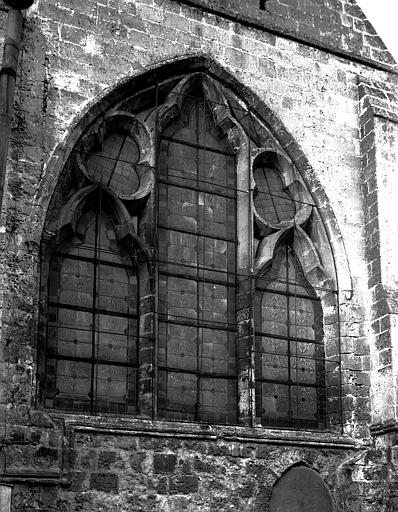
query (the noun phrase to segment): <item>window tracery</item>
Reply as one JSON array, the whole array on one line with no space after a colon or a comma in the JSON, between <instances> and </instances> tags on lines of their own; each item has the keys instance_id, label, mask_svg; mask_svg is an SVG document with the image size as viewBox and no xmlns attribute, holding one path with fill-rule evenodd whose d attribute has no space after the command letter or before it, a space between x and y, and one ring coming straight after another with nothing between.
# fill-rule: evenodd
<instances>
[{"instance_id":1,"label":"window tracery","mask_svg":"<svg viewBox=\"0 0 398 512\"><path fill-rule=\"evenodd\" d=\"M77 144L48 215L43 268L43 282L50 276L49 294L62 292L62 279L52 276L46 261L57 262L59 248L65 240L76 242L89 203L97 218L111 226L113 250L121 251L131 262L124 268L137 290L135 313L131 314L135 335L123 328L135 357L123 367L135 378L122 377L129 401L122 407L121 390L117 401L96 397L93 383L85 399L92 410L127 413L173 420L247 424L296 428L325 428L340 424L340 369L337 319L333 319L338 308L334 260L320 214L303 180L287 154L262 121L233 93L203 72L167 80L118 103L110 113L93 123ZM72 390L62 403L60 387L52 383L52 397L47 406L78 410L81 399ZM42 359L50 361L55 336L50 329L43 337L48 348ZM98 360L101 344L98 332L92 341L92 352ZM102 299L93 288L90 306L94 311ZM76 306L85 287L75 293ZM109 355L109 365L119 361ZM92 354L91 373L96 364Z\"/></svg>"}]
</instances>

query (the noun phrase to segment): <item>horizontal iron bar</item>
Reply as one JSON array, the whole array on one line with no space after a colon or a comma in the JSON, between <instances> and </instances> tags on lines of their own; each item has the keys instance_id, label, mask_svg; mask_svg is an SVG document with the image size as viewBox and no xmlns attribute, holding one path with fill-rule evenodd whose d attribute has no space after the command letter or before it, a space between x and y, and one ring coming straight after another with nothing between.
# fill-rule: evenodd
<instances>
[{"instance_id":1,"label":"horizontal iron bar","mask_svg":"<svg viewBox=\"0 0 398 512\"><path fill-rule=\"evenodd\" d=\"M237 244L238 242L237 238L229 238L218 236L200 233L192 231L186 230L180 228L176 228L163 225L159 224L158 227L160 229L192 235L198 237L208 238L211 239Z\"/></svg>"},{"instance_id":2,"label":"horizontal iron bar","mask_svg":"<svg viewBox=\"0 0 398 512\"><path fill-rule=\"evenodd\" d=\"M222 286L234 288L237 287L236 279L233 283L226 281L214 279L201 277L201 276L185 274L178 272L166 271L162 269L159 269L159 276L164 275L170 277L175 277L179 278L203 283L216 284ZM235 279L235 275L232 273L233 278ZM192 268L198 272L193 266Z\"/></svg>"},{"instance_id":3,"label":"horizontal iron bar","mask_svg":"<svg viewBox=\"0 0 398 512\"><path fill-rule=\"evenodd\" d=\"M301 298L320 303L321 299L315 296L301 294L299 293L295 293L291 291L284 291L265 288L256 285L256 291L265 292L271 294L275 294L295 298ZM283 281L276 281L272 280L272 282L281 282L289 287L289 284L291 287L295 286L304 288L306 286ZM262 279L267 279L265 278L259 278Z\"/></svg>"},{"instance_id":4,"label":"horizontal iron bar","mask_svg":"<svg viewBox=\"0 0 398 512\"><path fill-rule=\"evenodd\" d=\"M222 323L215 325L215 322L211 323L207 322L194 321L188 317L178 317L175 319L162 318L162 315L167 315L168 313L163 314L159 312L159 322L164 323L171 324L180 325L197 328L225 331L237 333L238 329L235 327L229 327L224 323ZM178 318L183 318L179 321Z\"/></svg>"},{"instance_id":5,"label":"horizontal iron bar","mask_svg":"<svg viewBox=\"0 0 398 512\"><path fill-rule=\"evenodd\" d=\"M238 379L237 375L232 375L217 373L206 372L202 372L198 370L190 370L182 368L178 368L162 366L158 366L158 370L168 372L188 374L196 375L198 377L220 378L231 380L236 380Z\"/></svg>"},{"instance_id":6,"label":"horizontal iron bar","mask_svg":"<svg viewBox=\"0 0 398 512\"><path fill-rule=\"evenodd\" d=\"M220 154L231 157L231 158L235 159L235 155L232 151L230 152L221 149L213 148L213 147L200 144L189 141L179 139L162 134L159 139L190 147L198 149L202 149L202 150L215 153Z\"/></svg>"},{"instance_id":7,"label":"horizontal iron bar","mask_svg":"<svg viewBox=\"0 0 398 512\"><path fill-rule=\"evenodd\" d=\"M123 318L136 319L138 318L138 314L128 313L114 312L102 309L96 308L91 308L68 304L58 302L50 301L48 303L49 307L61 308L66 309L96 314L100 314L110 316L114 316Z\"/></svg>"},{"instance_id":8,"label":"horizontal iron bar","mask_svg":"<svg viewBox=\"0 0 398 512\"><path fill-rule=\"evenodd\" d=\"M319 346L323 346L323 345L322 341L312 340L304 338L295 337L279 335L280 334L270 334L265 332L255 331L255 336L263 337L272 338L279 340L297 342L304 342L314 344ZM295 326L297 325L295 324L290 324L290 326L294 325Z\"/></svg>"},{"instance_id":9,"label":"horizontal iron bar","mask_svg":"<svg viewBox=\"0 0 398 512\"><path fill-rule=\"evenodd\" d=\"M328 387L322 384L308 384L290 380L283 381L274 379L267 379L256 377L255 381L259 383L265 383L283 385L291 387L294 386L300 387L313 388L322 390L326 390L327 388ZM337 384L336 387L340 387ZM339 399L340 397L340 393L339 395ZM327 386L330 387L332 386Z\"/></svg>"},{"instance_id":10,"label":"horizontal iron bar","mask_svg":"<svg viewBox=\"0 0 398 512\"><path fill-rule=\"evenodd\" d=\"M94 357L88 358L58 354L53 354L49 352L47 355L47 360L52 359L67 361L79 362L86 363L92 365L97 364L109 366L114 366L139 369L138 363L130 363L126 362L110 361L102 359L98 359Z\"/></svg>"},{"instance_id":11,"label":"horizontal iron bar","mask_svg":"<svg viewBox=\"0 0 398 512\"><path fill-rule=\"evenodd\" d=\"M56 256L77 261L82 261L90 263L94 265L101 265L118 268L127 269L137 272L137 268L132 265L127 265L120 263L114 262L110 262L97 257L93 257L74 255L60 251L55 251L54 256ZM93 245L91 249L91 247L87 246L82 246L80 247L75 244L70 244L71 247L75 248L79 248L90 251L96 251ZM121 258L122 256L118 253L109 251L105 251L109 254L113 254ZM65 243L60 245L66 245ZM125 256L129 258L131 256Z\"/></svg>"}]
</instances>

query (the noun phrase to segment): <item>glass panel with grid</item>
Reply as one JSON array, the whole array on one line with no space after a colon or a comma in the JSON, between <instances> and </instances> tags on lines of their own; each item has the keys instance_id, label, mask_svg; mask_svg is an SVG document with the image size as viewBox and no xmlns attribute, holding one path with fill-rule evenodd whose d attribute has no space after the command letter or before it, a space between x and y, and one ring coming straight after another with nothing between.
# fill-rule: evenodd
<instances>
[{"instance_id":1,"label":"glass panel with grid","mask_svg":"<svg viewBox=\"0 0 398 512\"><path fill-rule=\"evenodd\" d=\"M255 297L255 346L256 412L257 420L267 426L273 426L299 428L324 428L325 418L325 370L322 325L322 312L320 302L303 275L299 263L292 250L287 244L277 250L271 269L257 281Z\"/></svg>"},{"instance_id":2,"label":"glass panel with grid","mask_svg":"<svg viewBox=\"0 0 398 512\"><path fill-rule=\"evenodd\" d=\"M254 169L254 177L256 185L256 189L254 195L254 204L258 213L271 224L278 224L281 222L290 220L295 217L296 209L294 202L289 194L286 190L279 174L276 170L268 167L261 166Z\"/></svg>"},{"instance_id":3,"label":"glass panel with grid","mask_svg":"<svg viewBox=\"0 0 398 512\"><path fill-rule=\"evenodd\" d=\"M236 209L235 160L229 145L217 130L210 110L202 98L190 98L185 101L180 118L163 133L160 141L158 214L159 290L158 415L164 418L215 423L235 423L237 419L236 332L235 306L236 284Z\"/></svg>"},{"instance_id":4,"label":"glass panel with grid","mask_svg":"<svg viewBox=\"0 0 398 512\"><path fill-rule=\"evenodd\" d=\"M139 188L140 182L139 174L137 171L137 163L139 159L139 149L134 139L125 133L116 132L108 135L103 141L101 150L90 154L87 160L87 172L94 182L99 183L117 195L123 194L128 195L134 193Z\"/></svg>"},{"instance_id":5,"label":"glass panel with grid","mask_svg":"<svg viewBox=\"0 0 398 512\"><path fill-rule=\"evenodd\" d=\"M106 214L96 211L89 211L80 221L75 238L60 245L52 256L50 268L48 306L45 403L47 407L76 411L114 413L135 413L137 397L137 333L138 329L137 306L137 275L134 267L123 258L118 248L114 228Z\"/></svg>"}]
</instances>

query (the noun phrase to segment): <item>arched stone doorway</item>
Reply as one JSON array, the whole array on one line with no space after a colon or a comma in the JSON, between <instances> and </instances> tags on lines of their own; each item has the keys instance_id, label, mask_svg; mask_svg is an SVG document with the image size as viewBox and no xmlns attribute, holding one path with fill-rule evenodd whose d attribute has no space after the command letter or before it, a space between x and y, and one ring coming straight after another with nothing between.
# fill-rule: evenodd
<instances>
[{"instance_id":1,"label":"arched stone doorway","mask_svg":"<svg viewBox=\"0 0 398 512\"><path fill-rule=\"evenodd\" d=\"M335 512L332 497L328 488L317 472L309 468L302 466L293 467L286 471L274 486L271 497L269 512Z\"/></svg>"}]
</instances>

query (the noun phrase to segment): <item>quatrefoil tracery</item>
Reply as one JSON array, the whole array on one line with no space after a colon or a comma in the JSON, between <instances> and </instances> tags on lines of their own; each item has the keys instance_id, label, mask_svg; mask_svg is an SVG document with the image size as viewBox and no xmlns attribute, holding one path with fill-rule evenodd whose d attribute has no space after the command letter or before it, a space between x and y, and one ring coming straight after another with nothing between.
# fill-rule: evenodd
<instances>
[{"instance_id":1,"label":"quatrefoil tracery","mask_svg":"<svg viewBox=\"0 0 398 512\"><path fill-rule=\"evenodd\" d=\"M83 174L93 183L100 185L120 199L128 201L140 199L148 195L153 187L154 183L154 174L150 162L152 150L152 141L148 129L137 117L127 112L117 111L107 115L98 127L92 129L82 140L81 149L77 151L77 163Z\"/></svg>"},{"instance_id":2,"label":"quatrefoil tracery","mask_svg":"<svg viewBox=\"0 0 398 512\"><path fill-rule=\"evenodd\" d=\"M253 163L253 177L255 185L254 200L254 224L259 242L254 263L254 274L259 274L262 269L266 268L273 259L276 247L288 237L293 240L292 245L295 252L302 264L304 272L308 276L316 267L325 275L317 249L305 229L306 224L312 219L313 209L310 198L303 185L294 172L291 165L285 157L273 151L265 151L258 154Z\"/></svg>"}]
</instances>

